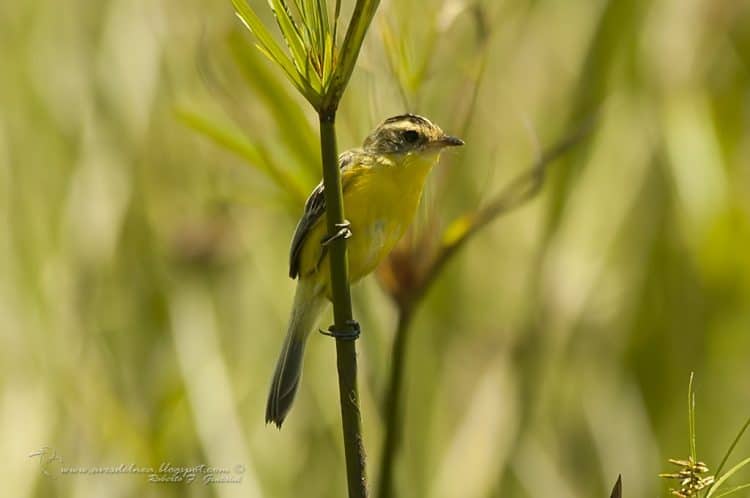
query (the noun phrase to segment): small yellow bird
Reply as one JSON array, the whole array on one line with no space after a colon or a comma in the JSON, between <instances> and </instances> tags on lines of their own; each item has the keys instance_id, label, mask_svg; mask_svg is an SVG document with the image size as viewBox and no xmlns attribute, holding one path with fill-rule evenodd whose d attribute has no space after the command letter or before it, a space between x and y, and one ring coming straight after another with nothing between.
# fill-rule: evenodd
<instances>
[{"instance_id":1,"label":"small yellow bird","mask_svg":"<svg viewBox=\"0 0 750 498\"><path fill-rule=\"evenodd\" d=\"M445 134L438 126L421 116L406 114L387 119L366 138L362 147L344 152L339 156L342 184L344 209L352 235L347 244L350 282L354 283L374 270L378 264L393 248L406 231L416 212L427 174L436 163L444 147L464 145L462 140ZM295 230L290 251L290 278L299 278L285 341L276 366L266 407L266 423L272 422L280 427L289 411L300 379L305 343L331 295L329 260L327 256L324 189L322 182L313 190L305 205L304 212Z\"/></svg>"}]
</instances>

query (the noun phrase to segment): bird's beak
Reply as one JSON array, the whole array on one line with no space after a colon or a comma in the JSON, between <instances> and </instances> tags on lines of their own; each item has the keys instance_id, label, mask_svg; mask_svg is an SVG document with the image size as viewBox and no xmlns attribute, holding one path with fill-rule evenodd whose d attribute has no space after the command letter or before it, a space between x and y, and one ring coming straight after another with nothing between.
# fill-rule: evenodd
<instances>
[{"instance_id":1,"label":"bird's beak","mask_svg":"<svg viewBox=\"0 0 750 498\"><path fill-rule=\"evenodd\" d=\"M438 144L445 147L462 146L464 145L464 141L456 137L448 135L445 135L438 140Z\"/></svg>"}]
</instances>

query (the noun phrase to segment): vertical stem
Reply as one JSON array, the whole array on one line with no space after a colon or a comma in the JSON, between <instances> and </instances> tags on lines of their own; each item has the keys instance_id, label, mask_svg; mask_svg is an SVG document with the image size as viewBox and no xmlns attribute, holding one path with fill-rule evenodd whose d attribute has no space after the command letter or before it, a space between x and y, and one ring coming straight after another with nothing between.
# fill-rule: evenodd
<instances>
[{"instance_id":1,"label":"vertical stem","mask_svg":"<svg viewBox=\"0 0 750 498\"><path fill-rule=\"evenodd\" d=\"M385 431L380 469L380 475L378 485L378 498L392 498L396 495L393 486L393 472L397 455L398 445L401 438L402 419L401 414L401 393L403 382L403 373L406 357L407 338L412 316L412 309L399 308L398 322L392 350L392 367L386 394L385 407Z\"/></svg>"},{"instance_id":2,"label":"vertical stem","mask_svg":"<svg viewBox=\"0 0 750 498\"><path fill-rule=\"evenodd\" d=\"M361 421L357 383L357 370L356 347L354 340L336 339L336 345L341 411L349 498L367 498L367 491L364 448L362 438ZM344 207L335 131L335 109L320 111L319 117L324 190L328 233L332 234L337 231L336 225L344 221ZM333 241L329 246L329 257L331 277L331 291L333 304L334 326L337 331L346 331L351 325L353 319L348 276L348 266L345 240L340 238Z\"/></svg>"}]
</instances>

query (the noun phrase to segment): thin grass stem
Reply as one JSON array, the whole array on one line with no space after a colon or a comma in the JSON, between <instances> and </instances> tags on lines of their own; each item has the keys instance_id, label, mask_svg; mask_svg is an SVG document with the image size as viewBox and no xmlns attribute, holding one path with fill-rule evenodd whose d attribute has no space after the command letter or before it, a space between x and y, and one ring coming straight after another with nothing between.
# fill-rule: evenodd
<instances>
[{"instance_id":1,"label":"thin grass stem","mask_svg":"<svg viewBox=\"0 0 750 498\"><path fill-rule=\"evenodd\" d=\"M403 382L403 370L405 365L406 349L409 335L408 331L413 316L410 310L404 308L399 310L398 321L391 357L394 361L391 370L385 400L385 419L386 431L380 461L380 472L377 490L377 498L389 498L396 496L393 486L393 472L397 455L398 443L401 439L402 419L401 394Z\"/></svg>"},{"instance_id":2,"label":"thin grass stem","mask_svg":"<svg viewBox=\"0 0 750 498\"><path fill-rule=\"evenodd\" d=\"M693 461L697 462L696 436L695 425L695 404L694 381L694 372L691 372L689 381L688 396L688 408L689 430L689 440L690 454Z\"/></svg>"}]
</instances>

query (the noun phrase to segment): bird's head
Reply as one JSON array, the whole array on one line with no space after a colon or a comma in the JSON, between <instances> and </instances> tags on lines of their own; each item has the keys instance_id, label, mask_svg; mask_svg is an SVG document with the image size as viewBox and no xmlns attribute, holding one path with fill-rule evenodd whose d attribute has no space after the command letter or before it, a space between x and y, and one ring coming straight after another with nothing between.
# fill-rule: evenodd
<instances>
[{"instance_id":1,"label":"bird's head","mask_svg":"<svg viewBox=\"0 0 750 498\"><path fill-rule=\"evenodd\" d=\"M390 155L429 152L438 152L446 147L459 146L465 144L461 139L445 134L441 128L422 116L411 114L405 114L386 119L365 140L363 147L366 151L378 154L385 154Z\"/></svg>"}]
</instances>

